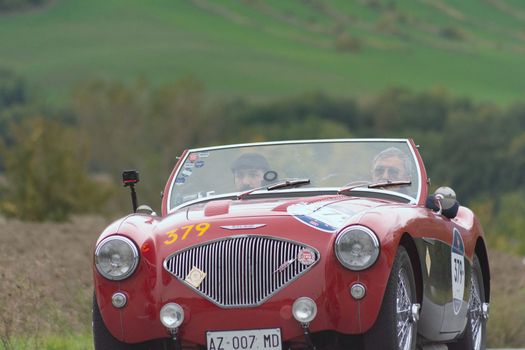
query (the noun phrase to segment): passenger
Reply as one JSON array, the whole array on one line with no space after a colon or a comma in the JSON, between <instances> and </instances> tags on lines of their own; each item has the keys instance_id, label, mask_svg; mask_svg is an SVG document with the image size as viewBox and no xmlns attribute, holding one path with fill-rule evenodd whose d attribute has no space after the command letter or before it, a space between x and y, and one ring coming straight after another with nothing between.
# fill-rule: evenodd
<instances>
[{"instance_id":1,"label":"passenger","mask_svg":"<svg viewBox=\"0 0 525 350\"><path fill-rule=\"evenodd\" d=\"M411 163L409 157L399 149L391 146L390 148L386 149L381 152L374 158L372 168L372 178L374 183L394 181L409 181L411 172Z\"/></svg>"},{"instance_id":2,"label":"passenger","mask_svg":"<svg viewBox=\"0 0 525 350\"><path fill-rule=\"evenodd\" d=\"M246 191L255 188L260 187L264 185L264 175L269 169L269 165L265 157L256 153L245 153L235 160L230 167L234 176L234 184L237 191Z\"/></svg>"}]
</instances>

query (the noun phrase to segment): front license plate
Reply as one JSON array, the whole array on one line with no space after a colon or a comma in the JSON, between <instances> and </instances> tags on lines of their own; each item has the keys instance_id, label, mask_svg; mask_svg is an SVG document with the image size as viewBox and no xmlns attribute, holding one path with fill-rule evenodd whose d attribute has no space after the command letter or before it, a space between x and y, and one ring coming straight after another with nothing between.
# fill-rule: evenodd
<instances>
[{"instance_id":1,"label":"front license plate","mask_svg":"<svg viewBox=\"0 0 525 350\"><path fill-rule=\"evenodd\" d=\"M271 329L242 330L234 331L207 331L207 350L282 350L281 341L281 331L278 327Z\"/></svg>"}]
</instances>

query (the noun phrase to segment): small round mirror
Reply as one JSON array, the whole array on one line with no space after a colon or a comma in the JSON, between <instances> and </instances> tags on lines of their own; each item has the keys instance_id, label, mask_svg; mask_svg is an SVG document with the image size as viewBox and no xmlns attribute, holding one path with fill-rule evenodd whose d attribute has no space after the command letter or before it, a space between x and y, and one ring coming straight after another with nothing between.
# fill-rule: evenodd
<instances>
[{"instance_id":1,"label":"small round mirror","mask_svg":"<svg viewBox=\"0 0 525 350\"><path fill-rule=\"evenodd\" d=\"M454 190L448 187L441 187L436 190L434 195L436 200L440 201L443 210L447 210L453 207L457 202L456 198L456 194Z\"/></svg>"},{"instance_id":2,"label":"small round mirror","mask_svg":"<svg viewBox=\"0 0 525 350\"><path fill-rule=\"evenodd\" d=\"M272 170L268 170L264 175L264 180L270 183L276 180L278 176L277 172Z\"/></svg>"}]
</instances>

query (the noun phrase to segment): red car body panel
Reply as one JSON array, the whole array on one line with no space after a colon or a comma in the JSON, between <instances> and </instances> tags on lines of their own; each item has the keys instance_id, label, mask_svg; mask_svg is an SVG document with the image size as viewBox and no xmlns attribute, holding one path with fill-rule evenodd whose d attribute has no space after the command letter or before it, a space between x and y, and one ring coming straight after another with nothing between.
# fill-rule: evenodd
<instances>
[{"instance_id":1,"label":"red car body panel","mask_svg":"<svg viewBox=\"0 0 525 350\"><path fill-rule=\"evenodd\" d=\"M256 309L257 318L253 318L254 308L236 309L224 309L199 296L190 288L170 275L163 267L163 260L176 250L201 243L201 237L189 235L174 246L163 244L168 238L165 233L173 229L172 222L182 225L195 225L204 221L210 223L210 228L205 234L208 240L237 234L219 227L225 219L232 220L231 213L207 216L207 205L196 208L186 209L163 220L146 215L132 215L111 227L100 238L116 233L130 237L140 248L142 256L138 270L128 279L117 283L100 278L95 279L98 303L105 322L113 335L123 341L133 343L166 336L166 330L161 324L158 317L160 309L164 303L175 300L185 308L186 315L185 326L180 329L180 338L194 343L203 344L206 330L223 330L223 319L228 319L228 329L252 329L281 327L284 341L301 336L302 330L291 314L291 306L297 295L297 291L306 291L300 294L315 299L319 309L319 315L310 326L312 332L333 329L343 333L354 334L365 332L373 325L377 317L399 241L404 233L413 234L419 232L427 232L426 237L432 237L451 244L452 235L442 236L441 227L435 226L436 214L425 208L418 209L419 220L414 220L414 207L408 204L405 211L396 203L395 218L388 202L376 200L366 200L331 196L334 202L357 202L351 207L361 209L354 214L361 217L352 223L370 227L374 232L386 232L380 237L381 251L379 260L370 268L361 272L351 272L340 265L332 252L336 235L311 228L296 220L290 221L287 213L275 209L283 206L286 201L280 200L262 201L268 209L240 212L235 222L239 224L262 223L267 225L252 233L277 237L276 232L300 232L297 240L317 248L323 258L307 274L293 282ZM459 216L452 220L441 218L444 225L454 225L465 232L465 245L466 255L471 261L477 234L468 234L474 227L471 211L462 207ZM115 309L111 304L111 294L123 290L133 302L123 310ZM353 300L349 293L349 287L358 280L367 287L367 297L360 301ZM193 221L185 220L186 216L194 217ZM459 224L470 224L464 229ZM295 203L293 199L286 204Z\"/></svg>"},{"instance_id":2,"label":"red car body panel","mask_svg":"<svg viewBox=\"0 0 525 350\"><path fill-rule=\"evenodd\" d=\"M291 314L292 305L298 296L308 296L316 302L319 314L310 324L310 331L334 330L346 334L360 334L369 330L377 319L395 256L402 237L433 239L452 245L452 229L458 229L464 240L465 256L471 263L478 239L484 234L470 209L460 207L457 217L449 219L423 206L429 190L427 184L423 182L418 202L404 204L394 200L336 195L321 195L312 197L235 200L227 199L196 204L169 213L167 196L163 197L161 217L143 214L133 214L115 222L103 232L97 243L109 236L116 234L130 238L141 252L137 270L128 278L118 282L105 279L93 268L96 297L105 325L113 336L122 342L135 343L169 336L159 319L160 308L167 302L176 302L184 308L185 318L178 334L182 341L195 344L206 344L206 331L281 328L283 342L302 337L304 331ZM321 258L309 271L280 290L259 306L240 308L223 308L203 297L190 287L173 276L163 266L165 259L176 251L212 240L241 234L260 235L293 240L318 249ZM380 243L380 256L373 266L361 272L351 271L341 265L334 254L334 244L338 232L348 225L362 225L377 233ZM343 208L350 216L346 223L335 232L326 232L301 222L287 212L289 206L298 203L313 203L320 201ZM112 306L111 297L116 292L125 292L129 303L122 310ZM367 292L366 297L358 301L350 295L350 287L357 282L364 284ZM260 228L238 231L220 227L233 224L238 225L265 224ZM164 193L168 192L186 151L172 172ZM420 156L416 153L422 179L426 179L426 172ZM210 225L203 233L194 230L201 224ZM176 240L169 232L178 232ZM409 143L415 149L414 142Z\"/></svg>"}]
</instances>

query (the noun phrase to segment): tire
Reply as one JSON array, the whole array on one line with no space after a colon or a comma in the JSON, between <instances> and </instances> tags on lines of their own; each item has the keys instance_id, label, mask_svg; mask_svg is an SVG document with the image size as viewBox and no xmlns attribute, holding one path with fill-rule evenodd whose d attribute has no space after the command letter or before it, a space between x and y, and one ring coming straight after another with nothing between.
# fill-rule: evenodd
<instances>
[{"instance_id":1,"label":"tire","mask_svg":"<svg viewBox=\"0 0 525 350\"><path fill-rule=\"evenodd\" d=\"M417 324L413 319L412 314L412 306L416 301L416 291L414 274L409 256L406 250L403 246L399 246L385 292L379 315L374 325L363 337L363 345L365 350L381 350L385 349L398 350L414 350L416 346Z\"/></svg>"},{"instance_id":2,"label":"tire","mask_svg":"<svg viewBox=\"0 0 525 350\"><path fill-rule=\"evenodd\" d=\"M95 293L93 296L92 323L93 329L94 350L162 350L171 349L169 339L166 340L160 339L143 343L135 344L130 344L119 341L109 332L102 318L96 298Z\"/></svg>"},{"instance_id":3,"label":"tire","mask_svg":"<svg viewBox=\"0 0 525 350\"><path fill-rule=\"evenodd\" d=\"M474 255L472 272L471 275L471 295L469 300L467 324L466 325L465 330L461 337L457 342L449 344L448 346L450 350L486 350L486 320L483 316L482 304L486 302L483 277L478 257Z\"/></svg>"},{"instance_id":4,"label":"tire","mask_svg":"<svg viewBox=\"0 0 525 350\"><path fill-rule=\"evenodd\" d=\"M96 350L126 350L137 349L132 345L121 342L115 338L114 338L105 325L100 312L96 298L95 293L93 296L92 323L93 328L94 348Z\"/></svg>"}]
</instances>

